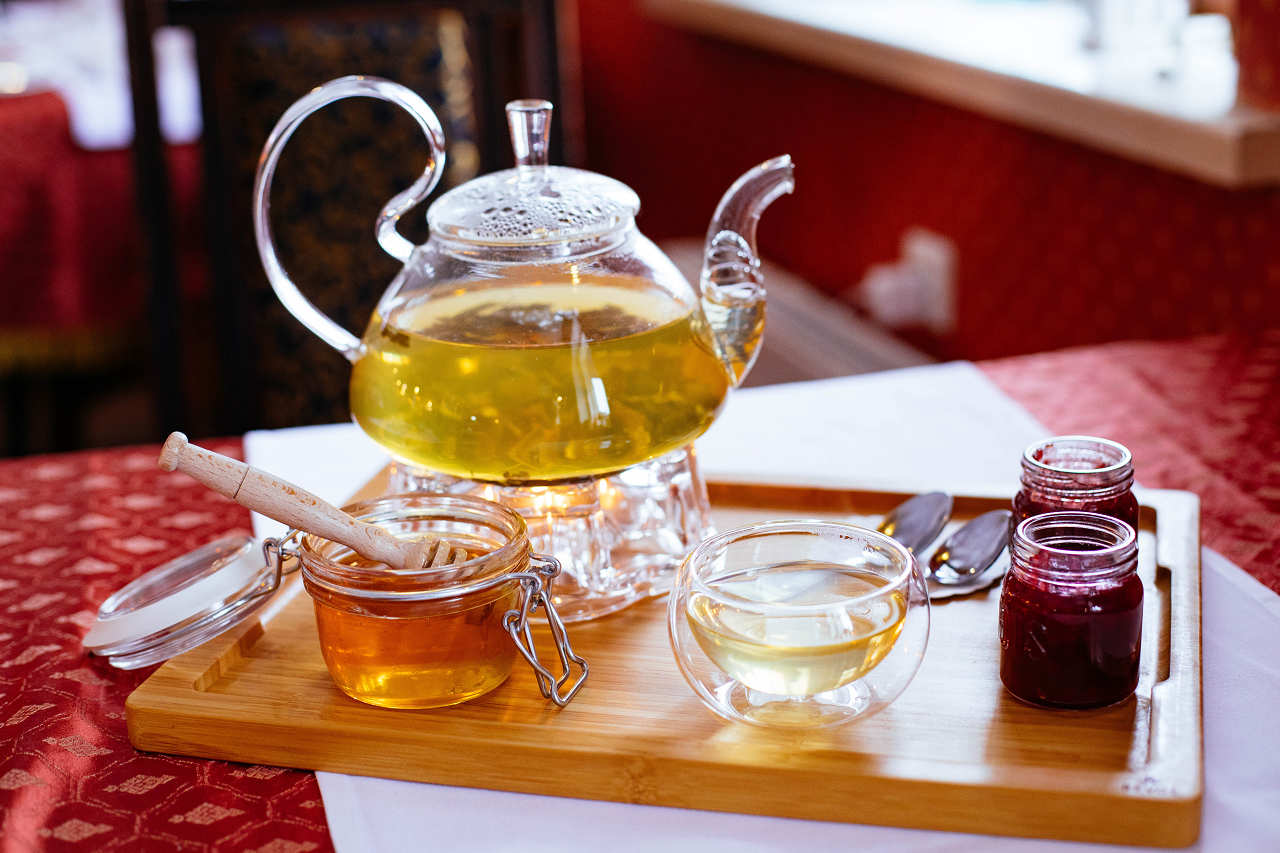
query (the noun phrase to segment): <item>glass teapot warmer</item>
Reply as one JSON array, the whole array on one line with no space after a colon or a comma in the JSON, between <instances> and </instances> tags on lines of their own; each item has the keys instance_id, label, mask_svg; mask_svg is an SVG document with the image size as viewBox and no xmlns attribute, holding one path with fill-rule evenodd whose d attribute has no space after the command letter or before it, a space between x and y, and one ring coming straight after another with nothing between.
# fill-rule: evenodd
<instances>
[{"instance_id":1,"label":"glass teapot warmer","mask_svg":"<svg viewBox=\"0 0 1280 853\"><path fill-rule=\"evenodd\" d=\"M693 445L608 476L541 486L515 486L460 479L402 462L393 462L390 484L391 493L428 492L480 496L513 509L524 517L533 549L557 558L562 566L555 593L556 608L565 622L585 621L619 610L643 598L662 595L670 590L680 563L695 546L715 533L705 484L697 469Z\"/></svg>"},{"instance_id":2,"label":"glass teapot warmer","mask_svg":"<svg viewBox=\"0 0 1280 853\"><path fill-rule=\"evenodd\" d=\"M755 359L763 330L765 297L755 246L756 223L766 206L794 187L789 157L772 159L748 171L724 194L709 229L702 273L696 289L634 224L640 201L631 188L602 175L546 163L552 105L545 101L516 101L506 106L517 167L477 178L442 195L427 211L431 239L417 247L396 231L398 219L430 194L443 170L445 148L439 121L421 98L398 84L376 78L346 77L318 87L287 110L266 142L255 183L255 231L262 262L274 290L293 315L352 361L352 418L395 458L390 489L484 496L514 509L525 518L534 550L558 557L564 568L555 603L566 622L594 618L670 588L677 565L712 529L705 485L698 473L692 442L710 426ZM433 155L422 177L386 205L375 222L379 244L406 265L381 299L362 340L327 318L298 291L276 256L269 218L270 187L277 161L290 135L313 110L350 95L379 98L407 109L426 134Z\"/></svg>"}]
</instances>

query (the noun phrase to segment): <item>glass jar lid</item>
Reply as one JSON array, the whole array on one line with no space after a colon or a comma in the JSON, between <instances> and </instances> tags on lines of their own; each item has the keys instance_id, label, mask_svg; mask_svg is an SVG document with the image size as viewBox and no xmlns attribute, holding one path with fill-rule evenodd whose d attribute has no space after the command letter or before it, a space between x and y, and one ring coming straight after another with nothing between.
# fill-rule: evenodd
<instances>
[{"instance_id":1,"label":"glass jar lid","mask_svg":"<svg viewBox=\"0 0 1280 853\"><path fill-rule=\"evenodd\" d=\"M245 534L221 538L151 570L114 593L102 605L82 645L93 654L109 658L111 664L122 669L135 669L157 663L193 648L247 619L268 602L279 583L278 561L269 561L254 540Z\"/></svg>"},{"instance_id":2,"label":"glass jar lid","mask_svg":"<svg viewBox=\"0 0 1280 853\"><path fill-rule=\"evenodd\" d=\"M502 247L531 246L589 241L630 226L640 208L639 198L626 184L596 173L578 169L548 165L548 149L552 103L541 100L520 100L506 104L517 167L481 176L444 194L430 207L427 216L432 231L444 237L476 244Z\"/></svg>"}]
</instances>

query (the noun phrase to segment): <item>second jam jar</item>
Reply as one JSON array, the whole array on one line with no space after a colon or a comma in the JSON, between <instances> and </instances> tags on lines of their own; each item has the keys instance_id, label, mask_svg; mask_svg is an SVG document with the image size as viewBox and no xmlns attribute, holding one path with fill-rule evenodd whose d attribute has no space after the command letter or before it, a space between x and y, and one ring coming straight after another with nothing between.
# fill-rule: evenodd
<instances>
[{"instance_id":1,"label":"second jam jar","mask_svg":"<svg viewBox=\"0 0 1280 853\"><path fill-rule=\"evenodd\" d=\"M1124 522L1097 513L1053 512L1023 520L1016 528L1011 542L1011 566L1001 592L999 622L1001 682L1014 696L1032 704L1067 709L1098 708L1118 703L1133 693L1138 682L1143 610L1143 584L1137 573L1137 538L1134 529Z\"/></svg>"},{"instance_id":2,"label":"second jam jar","mask_svg":"<svg viewBox=\"0 0 1280 853\"><path fill-rule=\"evenodd\" d=\"M1105 439L1085 436L1062 436L1034 443L1025 450L1022 461L1021 490L1013 500L1014 524L1041 513L1056 511L1079 511L1100 513L1118 519L1136 529L1138 525L1139 504L1131 491L1134 475L1131 453L1122 445Z\"/></svg>"}]
</instances>

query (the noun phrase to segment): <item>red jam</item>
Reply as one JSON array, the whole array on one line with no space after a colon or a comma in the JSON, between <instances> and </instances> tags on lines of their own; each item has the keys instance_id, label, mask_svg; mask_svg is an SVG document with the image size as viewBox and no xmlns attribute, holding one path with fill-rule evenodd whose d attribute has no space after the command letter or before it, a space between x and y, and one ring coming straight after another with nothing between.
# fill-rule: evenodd
<instances>
[{"instance_id":1,"label":"red jam","mask_svg":"<svg viewBox=\"0 0 1280 853\"><path fill-rule=\"evenodd\" d=\"M1132 695L1138 681L1144 586L1137 574L1136 534L1130 526L1098 514L1060 512L1041 515L1017 525L1011 545L1012 567L1004 582L1000 602L1001 681L1013 695L1029 703L1058 708L1083 709L1109 706Z\"/></svg>"},{"instance_id":2,"label":"red jam","mask_svg":"<svg viewBox=\"0 0 1280 853\"><path fill-rule=\"evenodd\" d=\"M1097 513L1116 518L1136 528L1138 524L1139 505L1136 497L1129 490L1116 497L1101 499L1078 499L1073 501L1041 499L1029 496L1024 488L1013 499L1014 522L1020 522L1030 517L1048 512L1072 510Z\"/></svg>"},{"instance_id":3,"label":"red jam","mask_svg":"<svg viewBox=\"0 0 1280 853\"><path fill-rule=\"evenodd\" d=\"M1022 489L1013 500L1014 524L1039 514L1056 511L1095 512L1113 517L1136 529L1138 525L1139 504L1131 489L1134 477L1131 454L1125 447L1109 440L1084 436L1063 436L1035 443L1025 451L1022 462Z\"/></svg>"}]
</instances>

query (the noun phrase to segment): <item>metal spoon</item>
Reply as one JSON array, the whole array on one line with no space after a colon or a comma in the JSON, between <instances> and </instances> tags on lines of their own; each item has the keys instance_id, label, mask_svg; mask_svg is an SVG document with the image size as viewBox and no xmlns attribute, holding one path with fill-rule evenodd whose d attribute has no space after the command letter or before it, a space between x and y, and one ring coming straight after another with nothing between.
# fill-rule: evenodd
<instances>
[{"instance_id":1,"label":"metal spoon","mask_svg":"<svg viewBox=\"0 0 1280 853\"><path fill-rule=\"evenodd\" d=\"M944 492L931 492L914 496L890 511L877 527L878 531L893 538L914 554L918 554L939 536L950 518L953 504L952 497Z\"/></svg>"},{"instance_id":2,"label":"metal spoon","mask_svg":"<svg viewBox=\"0 0 1280 853\"><path fill-rule=\"evenodd\" d=\"M930 579L940 584L949 585L964 584L974 580L992 566L1008 544L1011 515L1010 510L1000 509L987 512L973 519L954 532L930 557L928 574Z\"/></svg>"}]
</instances>

